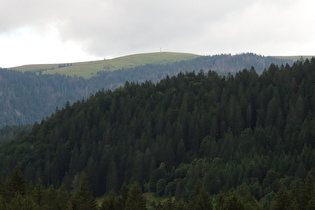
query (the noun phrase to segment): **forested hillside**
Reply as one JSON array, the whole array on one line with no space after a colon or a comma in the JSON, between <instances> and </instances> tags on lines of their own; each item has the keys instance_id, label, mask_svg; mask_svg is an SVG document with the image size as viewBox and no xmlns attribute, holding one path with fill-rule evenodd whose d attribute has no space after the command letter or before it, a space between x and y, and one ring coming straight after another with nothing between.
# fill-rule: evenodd
<instances>
[{"instance_id":1,"label":"forested hillside","mask_svg":"<svg viewBox=\"0 0 315 210\"><path fill-rule=\"evenodd\" d=\"M6 142L16 138L20 135L22 135L30 131L32 127L32 125L17 125L13 126L6 126L2 128L0 128L0 143Z\"/></svg>"},{"instance_id":2,"label":"forested hillside","mask_svg":"<svg viewBox=\"0 0 315 210\"><path fill-rule=\"evenodd\" d=\"M0 69L0 128L6 125L33 124L36 121L40 121L54 112L57 108L63 108L68 100L71 104L76 101L89 96L100 90L114 89L124 85L126 81L140 82L151 81L155 83L168 75L172 76L181 72L198 71L202 69L207 70L215 70L223 74L227 74L227 72L235 72L253 66L260 72L261 72L272 63L280 64L293 61L277 59L270 57L264 57L252 54L243 54L234 56L228 55L206 56L199 57L195 59L162 65L154 64L150 64L129 69L123 69L115 71L102 71L90 79L86 80L80 77L68 77L57 74L51 75L45 75L38 72L36 73L27 72L23 73L17 71Z\"/></svg>"},{"instance_id":3,"label":"forested hillside","mask_svg":"<svg viewBox=\"0 0 315 210\"><path fill-rule=\"evenodd\" d=\"M0 127L7 125L32 124L36 121L38 121L48 116L55 111L57 107L63 107L67 101L73 102L85 97L89 96L90 90L87 89L86 82L83 78L73 77L67 77L59 75L40 75L38 76L34 73L23 73L11 70L0 69Z\"/></svg>"},{"instance_id":4,"label":"forested hillside","mask_svg":"<svg viewBox=\"0 0 315 210\"><path fill-rule=\"evenodd\" d=\"M86 100L77 101L72 105L68 104L50 117L34 125L30 133L21 136L11 142L0 145L0 171L4 180L17 165L23 173L27 182L36 183L39 177L46 186L53 185L57 188L63 184L69 190L76 188L81 177L87 174L90 180L95 197L111 191L117 191L124 183L128 184L137 181L144 192L151 192L161 196L174 196L178 202L182 198L185 202L192 197L197 181L209 193L215 197L216 206L220 206L227 202L253 203L258 209L271 206L274 210L279 205L289 205L284 209L313 209L315 200L314 181L313 174L315 159L315 59L279 67L273 64L260 75L252 68L224 76L212 71L181 73L176 76L167 77L156 84L148 81L141 84L127 82L122 89L99 91Z\"/></svg>"}]
</instances>

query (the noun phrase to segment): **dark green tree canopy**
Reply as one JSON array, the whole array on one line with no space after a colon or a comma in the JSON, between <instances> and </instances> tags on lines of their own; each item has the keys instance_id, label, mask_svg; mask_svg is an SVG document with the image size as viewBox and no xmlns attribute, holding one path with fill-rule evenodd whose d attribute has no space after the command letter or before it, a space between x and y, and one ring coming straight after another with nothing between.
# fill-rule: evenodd
<instances>
[{"instance_id":1,"label":"dark green tree canopy","mask_svg":"<svg viewBox=\"0 0 315 210\"><path fill-rule=\"evenodd\" d=\"M245 189L265 206L269 206L276 198L281 186L285 186L288 191L296 197L299 192L305 191L303 184L306 174L314 168L315 126L315 59L284 66L272 65L259 76L253 69L245 69L233 75L221 76L212 71L207 71L180 73L176 76L167 77L156 83L148 82L140 83L129 82L122 87L115 90L99 91L86 100L78 101L73 104L68 103L63 109L58 110L50 117L34 125L30 132L19 136L14 141L0 144L0 174L5 179L15 166L19 166L27 181L35 183L41 177L44 186L54 185L58 189L62 184L70 191L77 188L84 173L90 177L94 196L99 196L111 190L116 191L125 183L132 183L138 180L141 190L159 195L171 196L188 201L192 194L196 182L200 181L206 192L216 196L223 190L233 190ZM236 193L229 196L230 200L222 200L227 203L234 202L246 207L246 202L255 205ZM302 206L302 198L297 198L294 205ZM314 202L312 198L307 198L307 205L312 206Z\"/></svg>"}]
</instances>

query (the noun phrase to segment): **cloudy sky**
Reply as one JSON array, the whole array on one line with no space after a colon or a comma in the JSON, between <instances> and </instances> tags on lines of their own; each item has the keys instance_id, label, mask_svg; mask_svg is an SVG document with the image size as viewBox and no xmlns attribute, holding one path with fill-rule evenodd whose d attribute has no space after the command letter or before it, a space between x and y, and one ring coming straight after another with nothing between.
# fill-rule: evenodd
<instances>
[{"instance_id":1,"label":"cloudy sky","mask_svg":"<svg viewBox=\"0 0 315 210\"><path fill-rule=\"evenodd\" d=\"M263 55L315 55L315 1L311 0L0 0L0 67L9 67L26 64L72 62L108 58L137 53L165 51L193 53L203 55L230 53L234 54L246 52L252 52Z\"/></svg>"}]
</instances>

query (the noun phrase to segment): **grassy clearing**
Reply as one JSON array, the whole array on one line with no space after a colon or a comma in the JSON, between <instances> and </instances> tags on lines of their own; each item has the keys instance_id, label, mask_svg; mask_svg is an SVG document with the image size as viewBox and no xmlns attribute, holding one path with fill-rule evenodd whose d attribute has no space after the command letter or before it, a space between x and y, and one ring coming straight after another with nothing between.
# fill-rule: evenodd
<instances>
[{"instance_id":1,"label":"grassy clearing","mask_svg":"<svg viewBox=\"0 0 315 210\"><path fill-rule=\"evenodd\" d=\"M198 55L185 53L161 52L153 53L138 54L120 57L108 60L103 60L83 62L76 63L54 64L48 64L28 65L17 67L11 68L20 71L42 71L43 74L52 74L57 73L72 76L81 76L85 78L89 78L93 76L100 71L112 71L125 68L125 69L148 64L166 64L179 61L184 60L192 59L198 57Z\"/></svg>"},{"instance_id":2,"label":"grassy clearing","mask_svg":"<svg viewBox=\"0 0 315 210\"><path fill-rule=\"evenodd\" d=\"M151 204L153 203L158 204L160 201L160 203L164 203L170 198L166 197L163 197L154 195L154 193L144 193L143 195L146 200L147 205L147 209L151 209ZM173 197L172 199L174 199Z\"/></svg>"},{"instance_id":3,"label":"grassy clearing","mask_svg":"<svg viewBox=\"0 0 315 210\"><path fill-rule=\"evenodd\" d=\"M95 199L96 201L97 206L101 207L104 199L105 197L105 195L104 195L100 197L98 197Z\"/></svg>"},{"instance_id":4,"label":"grassy clearing","mask_svg":"<svg viewBox=\"0 0 315 210\"><path fill-rule=\"evenodd\" d=\"M154 195L154 193L143 193L143 195L146 200L147 205L147 209L151 209L150 203L154 203L158 204L159 202L163 203L167 201L168 197L162 197ZM99 207L101 207L103 202L106 195L101 196L96 198L96 202Z\"/></svg>"}]
</instances>

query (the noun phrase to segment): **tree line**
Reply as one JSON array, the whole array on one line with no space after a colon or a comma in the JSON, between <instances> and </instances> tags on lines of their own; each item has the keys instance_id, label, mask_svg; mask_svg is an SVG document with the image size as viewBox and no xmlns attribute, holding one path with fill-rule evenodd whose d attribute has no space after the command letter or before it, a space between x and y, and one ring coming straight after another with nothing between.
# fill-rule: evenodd
<instances>
[{"instance_id":1,"label":"tree line","mask_svg":"<svg viewBox=\"0 0 315 210\"><path fill-rule=\"evenodd\" d=\"M93 197L89 179L86 175L80 181L80 185L70 193L63 184L57 189L52 185L45 187L40 179L34 186L31 184L27 185L19 169L15 168L4 183L0 182L0 208L4 210L13 210L17 209L24 210L41 210L45 209L54 210L84 210L88 209L93 210L144 210L148 209L157 210L230 210L234 209L241 210L245 210L249 209L256 210L268 209L273 210L278 210L287 209L285 210L305 209L310 210L315 208L315 183L313 172L309 172L306 177L302 187L299 191L289 190L282 184L277 192L273 197L268 205L264 206L256 200L246 187L243 186L235 191L222 191L216 195L212 195L202 186L200 182L196 182L191 196L186 200L180 199L170 196L152 201L147 200L143 193L139 183L135 182L130 185L123 184L118 192L112 192L107 193L98 201Z\"/></svg>"}]
</instances>

